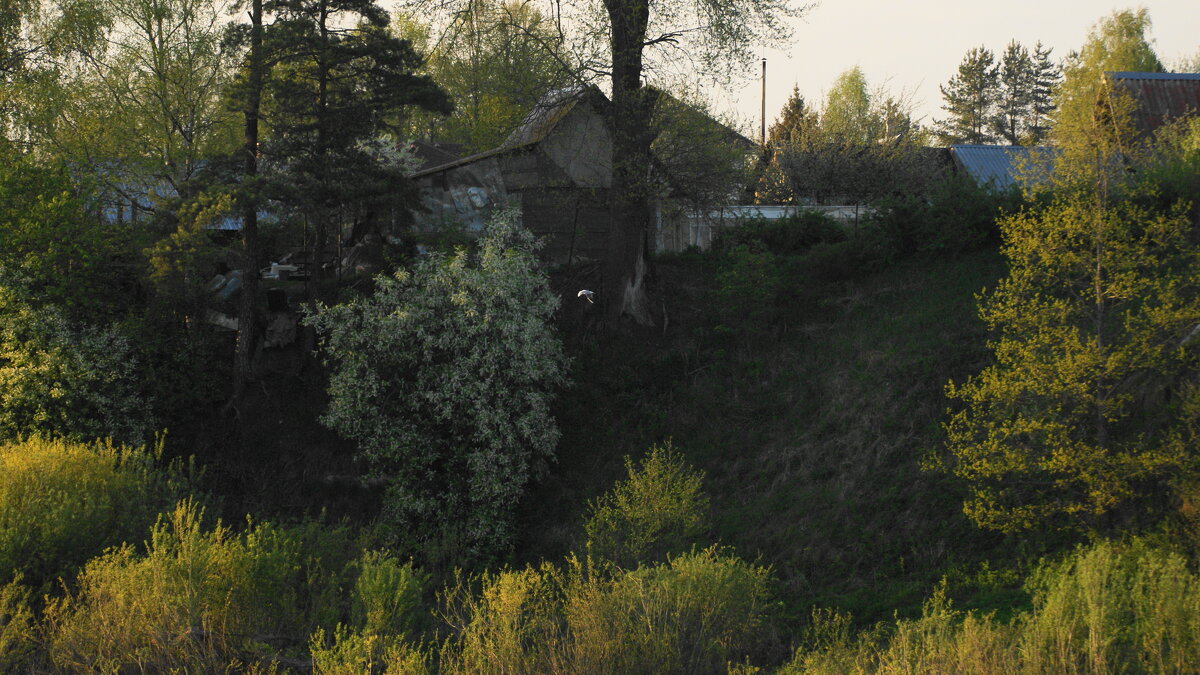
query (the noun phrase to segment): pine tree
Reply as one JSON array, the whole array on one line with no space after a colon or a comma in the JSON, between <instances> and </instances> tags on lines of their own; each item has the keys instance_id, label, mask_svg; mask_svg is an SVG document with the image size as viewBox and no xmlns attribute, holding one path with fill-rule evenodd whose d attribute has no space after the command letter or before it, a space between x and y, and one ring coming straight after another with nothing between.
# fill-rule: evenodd
<instances>
[{"instance_id":1,"label":"pine tree","mask_svg":"<svg viewBox=\"0 0 1200 675\"><path fill-rule=\"evenodd\" d=\"M1053 121L1052 116L1056 109L1055 97L1062 80L1062 68L1049 58L1053 49L1044 46L1040 41L1035 46L1032 58L1033 81L1030 97L1029 117L1025 125L1026 133L1026 144L1035 145L1042 143L1048 135Z\"/></svg>"},{"instance_id":2,"label":"pine tree","mask_svg":"<svg viewBox=\"0 0 1200 675\"><path fill-rule=\"evenodd\" d=\"M768 129L768 144L773 147L788 146L795 146L811 133L817 122L816 113L808 107L805 100L798 90L798 86L794 86L793 90L775 122Z\"/></svg>"},{"instance_id":3,"label":"pine tree","mask_svg":"<svg viewBox=\"0 0 1200 675\"><path fill-rule=\"evenodd\" d=\"M948 145L957 143L984 144L992 142L995 138L990 132L990 122L999 91L998 72L992 52L982 46L969 50L960 64L957 73L947 84L940 87L945 103L942 107L951 117L936 123L936 133L941 141Z\"/></svg>"},{"instance_id":4,"label":"pine tree","mask_svg":"<svg viewBox=\"0 0 1200 675\"><path fill-rule=\"evenodd\" d=\"M1033 92L1035 80L1034 63L1027 49L1014 40L1009 43L1001 60L998 73L1000 86L995 113L992 120L993 128L1002 139L1011 145L1019 145L1025 133L1027 122L1031 116Z\"/></svg>"}]
</instances>

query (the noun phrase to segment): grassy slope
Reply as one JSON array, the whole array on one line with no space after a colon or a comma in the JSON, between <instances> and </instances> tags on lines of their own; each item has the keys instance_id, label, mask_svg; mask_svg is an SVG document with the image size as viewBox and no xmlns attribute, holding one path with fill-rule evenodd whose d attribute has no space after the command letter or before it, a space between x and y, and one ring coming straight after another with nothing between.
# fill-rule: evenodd
<instances>
[{"instance_id":1,"label":"grassy slope","mask_svg":"<svg viewBox=\"0 0 1200 675\"><path fill-rule=\"evenodd\" d=\"M577 545L584 505L623 475L623 455L640 456L649 445L668 438L707 474L706 487L713 500L713 539L774 566L788 615L800 621L813 605L838 606L862 621L890 618L894 610L914 614L937 580L952 570L977 570L981 561L1021 557L1020 545L974 528L961 513L959 488L948 477L920 470L921 457L941 444L946 382L978 372L987 361L986 331L976 316L974 295L1004 274L1003 260L992 250L949 261L909 261L887 271L850 282L798 289L781 300L774 335L752 342L741 338L722 349L701 346L703 313L709 303L702 263L693 260L660 263L658 280L671 320L667 331L601 345L585 337L587 320L569 303L564 312L578 383L562 401L560 460L525 506L522 559L555 558ZM968 597L966 606L993 601Z\"/></svg>"}]
</instances>

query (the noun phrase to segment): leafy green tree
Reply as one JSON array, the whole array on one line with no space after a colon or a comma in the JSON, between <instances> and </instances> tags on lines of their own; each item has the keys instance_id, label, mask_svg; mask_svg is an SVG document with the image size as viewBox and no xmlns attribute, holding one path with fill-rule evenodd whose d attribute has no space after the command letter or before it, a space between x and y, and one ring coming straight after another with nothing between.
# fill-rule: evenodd
<instances>
[{"instance_id":1,"label":"leafy green tree","mask_svg":"<svg viewBox=\"0 0 1200 675\"><path fill-rule=\"evenodd\" d=\"M856 66L839 75L827 95L821 114L821 128L824 133L853 144L866 144L878 138L877 120L874 114L871 97L865 76L860 68Z\"/></svg>"},{"instance_id":2,"label":"leafy green tree","mask_svg":"<svg viewBox=\"0 0 1200 675\"><path fill-rule=\"evenodd\" d=\"M524 490L552 456L559 435L548 407L555 388L562 383L566 364L559 341L548 322L559 304L535 258L533 236L514 224L514 213L502 213L492 220L475 254L464 249L451 256L433 255L391 277L379 276L375 294L341 305L322 307L305 321L320 333L331 369L329 409L322 422L356 442L377 475L388 479L384 517L405 544L439 538L448 546L459 546L466 559L485 559L503 553L512 543L514 512Z\"/></svg>"},{"instance_id":3,"label":"leafy green tree","mask_svg":"<svg viewBox=\"0 0 1200 675\"><path fill-rule=\"evenodd\" d=\"M963 406L946 425L953 472L967 481L970 492L964 511L984 527L1010 531L1039 527L1102 527L1110 514L1126 514L1167 501L1175 483L1195 475L1194 447L1200 403L1196 377L1200 363L1195 327L1200 323L1200 255L1192 242L1197 224L1186 201L1164 204L1155 197L1160 187L1126 171L1122 148L1095 140L1122 134L1097 127L1091 135L1073 140L1084 149L1065 147L1055 175L1056 188L1041 204L1000 222L1011 273L982 300L980 314L992 330L995 364L960 385L950 384L948 393Z\"/></svg>"},{"instance_id":4,"label":"leafy green tree","mask_svg":"<svg viewBox=\"0 0 1200 675\"><path fill-rule=\"evenodd\" d=\"M142 209L157 210L159 198L190 195L192 182L209 157L229 152L235 144L234 118L221 99L230 74L222 40L225 18L221 5L201 0L98 0L65 5L51 20L54 27L45 38L51 45L33 85L26 88L22 121L34 141L44 149L90 170L112 195L128 203L136 200Z\"/></svg>"},{"instance_id":5,"label":"leafy green tree","mask_svg":"<svg viewBox=\"0 0 1200 675\"><path fill-rule=\"evenodd\" d=\"M927 134L912 118L912 106L904 96L893 96L882 88L871 89L861 69L855 68L842 73L830 91L819 115L793 136L792 143L778 147L767 175L772 192L766 193L785 203L802 199L835 204L862 203L897 191L920 192L926 190L930 173L928 163L919 156Z\"/></svg>"},{"instance_id":6,"label":"leafy green tree","mask_svg":"<svg viewBox=\"0 0 1200 675\"><path fill-rule=\"evenodd\" d=\"M1097 154L1110 155L1110 151L1096 148L1098 144L1118 146L1125 152L1131 151L1132 131L1125 119L1132 109L1132 100L1114 89L1103 73L1117 71L1164 72L1163 66L1155 54L1146 34L1151 26L1148 11L1144 9L1124 10L1103 18L1093 27L1081 49L1068 55L1064 68L1064 79L1058 91L1056 120L1052 138L1056 145L1081 152L1080 161L1094 161Z\"/></svg>"},{"instance_id":7,"label":"leafy green tree","mask_svg":"<svg viewBox=\"0 0 1200 675\"><path fill-rule=\"evenodd\" d=\"M570 85L575 81L562 34L558 32L548 16L530 3L492 0L472 3L454 16L439 40L427 53L425 71L445 89L455 103L455 110L450 116L414 114L412 134L430 135L438 140L462 144L469 151L483 151L499 146L531 110L542 101L548 92ZM428 27L409 18L398 31L402 37L417 37L428 32Z\"/></svg>"},{"instance_id":8,"label":"leafy green tree","mask_svg":"<svg viewBox=\"0 0 1200 675\"><path fill-rule=\"evenodd\" d=\"M948 118L936 123L936 132L940 140L947 145L956 143L985 144L995 140L989 128L999 91L998 72L993 53L982 46L968 50L959 66L956 74L944 85L940 86L944 101L942 108L949 114Z\"/></svg>"}]
</instances>

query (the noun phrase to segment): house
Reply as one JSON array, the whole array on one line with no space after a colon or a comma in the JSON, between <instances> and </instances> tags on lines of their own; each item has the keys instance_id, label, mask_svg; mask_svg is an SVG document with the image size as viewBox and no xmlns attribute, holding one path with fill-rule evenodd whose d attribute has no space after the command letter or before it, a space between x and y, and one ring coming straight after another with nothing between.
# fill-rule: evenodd
<instances>
[{"instance_id":1,"label":"house","mask_svg":"<svg viewBox=\"0 0 1200 675\"><path fill-rule=\"evenodd\" d=\"M607 120L609 101L597 87L575 87L549 93L498 148L420 170L411 175L421 192L425 212L416 214L417 226L431 232L448 225L465 226L468 231L480 231L491 209L510 204L520 210L523 224L546 243L542 254L554 264L601 259L608 248L612 179L612 136ZM744 185L736 181L722 186L721 159L709 161L690 152L698 147L730 149L723 157L742 165L755 144L724 126L664 94L655 113L666 117L656 144L653 171L658 178L660 198L655 219L661 229L677 218L689 198L697 197L703 184L703 198L736 200Z\"/></svg>"},{"instance_id":2,"label":"house","mask_svg":"<svg viewBox=\"0 0 1200 675\"><path fill-rule=\"evenodd\" d=\"M1178 73L1122 72L1107 72L1115 90L1124 91L1136 101L1132 120L1140 135L1148 137L1165 124L1179 118L1200 114L1200 74Z\"/></svg>"},{"instance_id":3,"label":"house","mask_svg":"<svg viewBox=\"0 0 1200 675\"><path fill-rule=\"evenodd\" d=\"M1004 191L1015 188L1021 180L1042 180L1048 176L1057 153L1051 148L1039 146L985 145L957 144L949 148L956 169L972 178L979 186L998 191Z\"/></svg>"}]
</instances>

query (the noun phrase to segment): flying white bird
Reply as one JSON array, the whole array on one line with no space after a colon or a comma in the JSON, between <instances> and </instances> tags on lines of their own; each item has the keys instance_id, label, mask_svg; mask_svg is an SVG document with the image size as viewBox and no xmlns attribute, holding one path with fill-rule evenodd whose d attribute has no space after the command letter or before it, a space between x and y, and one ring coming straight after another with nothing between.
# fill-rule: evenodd
<instances>
[{"instance_id":1,"label":"flying white bird","mask_svg":"<svg viewBox=\"0 0 1200 675\"><path fill-rule=\"evenodd\" d=\"M594 294L594 291L584 289L578 292L577 297L582 297L586 299L590 303L594 303L592 298Z\"/></svg>"}]
</instances>

